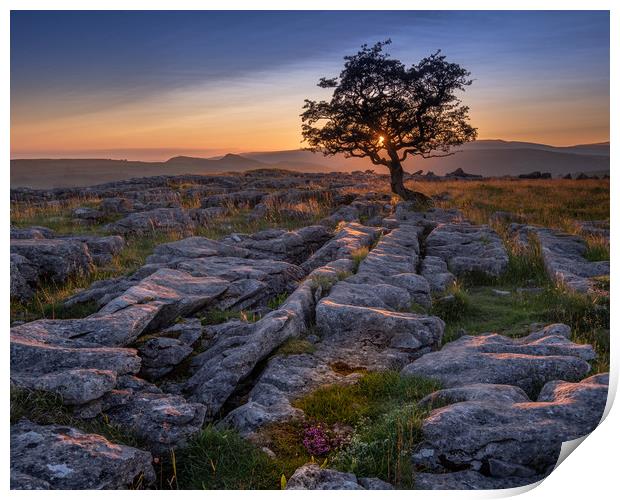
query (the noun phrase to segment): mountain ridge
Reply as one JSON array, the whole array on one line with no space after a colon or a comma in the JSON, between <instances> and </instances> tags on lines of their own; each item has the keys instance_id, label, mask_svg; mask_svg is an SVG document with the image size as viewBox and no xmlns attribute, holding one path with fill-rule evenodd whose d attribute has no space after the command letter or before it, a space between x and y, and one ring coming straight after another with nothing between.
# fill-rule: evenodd
<instances>
[{"instance_id":1,"label":"mountain ridge","mask_svg":"<svg viewBox=\"0 0 620 500\"><path fill-rule=\"evenodd\" d=\"M345 159L342 155L329 157L302 149L238 153L229 153L222 156L202 157L178 155L159 162L97 158L67 159L57 158L27 159L11 159L11 187L23 187L40 188L83 186L124 179L157 175L208 174L245 171L260 168L282 168L299 172L334 172L372 169L380 173L387 173L386 167L373 165L369 160L357 158ZM404 163L404 169L410 172L419 170L432 171L439 176L461 167L466 172L487 176L518 175L538 170L548 172L555 176L578 172L609 172L609 143L582 144L571 146L551 146L543 144L494 139L477 141L463 145L451 156L427 159L411 158Z\"/></svg>"}]
</instances>

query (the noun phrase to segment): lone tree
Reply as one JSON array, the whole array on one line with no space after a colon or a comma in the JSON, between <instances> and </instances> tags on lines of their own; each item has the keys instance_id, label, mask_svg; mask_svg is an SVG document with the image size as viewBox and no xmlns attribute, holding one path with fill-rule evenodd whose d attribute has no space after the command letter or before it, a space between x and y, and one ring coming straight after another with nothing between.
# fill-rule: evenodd
<instances>
[{"instance_id":1,"label":"lone tree","mask_svg":"<svg viewBox=\"0 0 620 500\"><path fill-rule=\"evenodd\" d=\"M369 158L373 164L386 166L391 173L391 190L402 198L422 205L430 203L430 199L421 193L407 189L404 185L402 164L410 154L426 158L451 155L450 148L476 139L477 132L468 122L469 107L462 105L455 93L471 84L470 73L457 64L447 62L439 51L423 59L419 63L408 68L398 60L390 58L382 49L392 41L388 40L369 47L365 44L356 55L345 57L345 65L338 78L321 78L318 87L334 89L330 102L305 100L302 116L302 135L309 145L309 150L329 155L344 153L345 157Z\"/></svg>"}]
</instances>

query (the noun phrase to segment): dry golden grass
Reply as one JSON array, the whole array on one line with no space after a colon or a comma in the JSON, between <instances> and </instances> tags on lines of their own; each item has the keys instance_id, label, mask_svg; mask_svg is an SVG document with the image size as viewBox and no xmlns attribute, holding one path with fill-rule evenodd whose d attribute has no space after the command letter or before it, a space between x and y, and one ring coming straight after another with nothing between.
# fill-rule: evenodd
<instances>
[{"instance_id":1,"label":"dry golden grass","mask_svg":"<svg viewBox=\"0 0 620 500\"><path fill-rule=\"evenodd\" d=\"M490 215L497 210L509 211L522 216L529 223L558 228L570 232L575 232L574 221L589 220L609 220L609 180L590 180L578 181L558 179L546 180L521 180L494 179L475 181L416 182L412 184L429 196L449 193L451 200L443 202L437 202L439 206L460 208L467 218L477 223L487 222Z\"/></svg>"},{"instance_id":2,"label":"dry golden grass","mask_svg":"<svg viewBox=\"0 0 620 500\"><path fill-rule=\"evenodd\" d=\"M71 216L72 211L76 208L81 206L88 207L96 207L101 199L94 197L76 197L65 200L56 200L46 204L42 204L27 202L12 202L10 207L11 213L10 218L11 222L11 226L18 227L43 226L51 229L60 234L78 234L94 232L96 228L89 227L74 220Z\"/></svg>"}]
</instances>

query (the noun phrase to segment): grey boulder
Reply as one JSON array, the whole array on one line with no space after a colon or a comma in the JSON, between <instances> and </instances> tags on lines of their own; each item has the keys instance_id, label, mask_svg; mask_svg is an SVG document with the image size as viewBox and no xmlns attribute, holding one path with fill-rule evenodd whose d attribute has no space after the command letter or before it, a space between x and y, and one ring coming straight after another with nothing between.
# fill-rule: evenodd
<instances>
[{"instance_id":1,"label":"grey boulder","mask_svg":"<svg viewBox=\"0 0 620 500\"><path fill-rule=\"evenodd\" d=\"M177 339L162 337L150 339L138 348L138 353L142 361L142 367L139 374L149 380L155 380L164 376L171 372L179 364L192 354L193 350L190 346Z\"/></svg>"},{"instance_id":2,"label":"grey boulder","mask_svg":"<svg viewBox=\"0 0 620 500\"><path fill-rule=\"evenodd\" d=\"M426 354L404 368L401 373L408 375L416 375L435 379L441 382L444 387L454 387L478 383L505 384L518 386L532 396L548 381L560 379L574 381L579 380L589 372L590 366L587 361L596 357L592 345L576 344L568 340L571 331L566 325L556 324L522 338L514 339L496 334L490 334L475 336L464 336L445 345L440 351Z\"/></svg>"},{"instance_id":3,"label":"grey boulder","mask_svg":"<svg viewBox=\"0 0 620 500\"><path fill-rule=\"evenodd\" d=\"M473 272L479 272L489 276L496 277L500 275L506 270L508 263L508 257L505 247L496 232L486 225L477 226L466 223L457 224L440 224L429 234L425 241L426 255L440 258L445 261L450 272L458 276Z\"/></svg>"},{"instance_id":4,"label":"grey boulder","mask_svg":"<svg viewBox=\"0 0 620 500\"><path fill-rule=\"evenodd\" d=\"M152 452L158 454L167 454L170 449L185 446L189 438L201 430L205 415L205 409L203 405L186 401L182 396L163 393L158 387L136 377L121 376L115 389L107 393L101 398L76 409L76 415L82 418L91 418L103 413L110 423L118 426L134 435Z\"/></svg>"},{"instance_id":5,"label":"grey boulder","mask_svg":"<svg viewBox=\"0 0 620 500\"><path fill-rule=\"evenodd\" d=\"M73 275L90 273L93 268L93 260L86 244L75 240L54 238L56 239L23 239L11 240L11 253L16 253L26 258L37 271L38 279L47 279L59 282L63 282Z\"/></svg>"},{"instance_id":6,"label":"grey boulder","mask_svg":"<svg viewBox=\"0 0 620 500\"><path fill-rule=\"evenodd\" d=\"M11 382L17 386L60 394L66 404L75 405L83 404L101 397L116 386L117 376L137 372L140 368L140 360L133 349L105 347L78 339L72 339L54 335L44 328L38 328L31 323L27 323L11 330L10 352L11 356Z\"/></svg>"},{"instance_id":7,"label":"grey boulder","mask_svg":"<svg viewBox=\"0 0 620 500\"><path fill-rule=\"evenodd\" d=\"M122 235L133 234L144 234L153 233L158 231L169 232L177 232L181 234L187 234L192 232L196 226L195 222L183 208L156 208L155 209L142 212L134 212L115 222L105 225L104 229L111 233L117 233Z\"/></svg>"},{"instance_id":8,"label":"grey boulder","mask_svg":"<svg viewBox=\"0 0 620 500\"><path fill-rule=\"evenodd\" d=\"M286 490L293 490L383 490L394 489L390 484L375 478L362 478L358 479L354 474L342 472L331 469L322 468L315 464L306 464L296 470L287 483Z\"/></svg>"},{"instance_id":9,"label":"grey boulder","mask_svg":"<svg viewBox=\"0 0 620 500\"><path fill-rule=\"evenodd\" d=\"M483 395L481 399L470 399L434 410L425 420L422 427L423 440L413 452L412 459L415 465L431 472L452 472L465 469L470 469L492 477L532 477L548 474L556 464L562 442L577 439L591 432L598 424L603 414L608 394L608 374L599 374L577 383L558 381L550 382L543 387L536 402L514 402L491 399Z\"/></svg>"},{"instance_id":10,"label":"grey boulder","mask_svg":"<svg viewBox=\"0 0 620 500\"><path fill-rule=\"evenodd\" d=\"M151 464L152 458L150 453L127 446L111 443L102 436L84 433L74 428L57 425L41 426L26 420L11 426L10 448L11 452L11 489L126 489L141 481L143 485L148 485L155 480L155 473Z\"/></svg>"},{"instance_id":11,"label":"grey boulder","mask_svg":"<svg viewBox=\"0 0 620 500\"><path fill-rule=\"evenodd\" d=\"M321 247L306 260L301 266L307 273L331 262L339 259L351 257L353 252L363 247L369 247L380 234L380 230L373 227L369 227L356 223L349 223L344 226L335 236Z\"/></svg>"},{"instance_id":12,"label":"grey boulder","mask_svg":"<svg viewBox=\"0 0 620 500\"><path fill-rule=\"evenodd\" d=\"M520 477L516 476L510 477L490 477L473 470L463 470L463 471L444 473L429 473L419 472L414 475L415 482L414 489L419 490L494 490L513 488L529 485L542 480L545 476Z\"/></svg>"}]
</instances>

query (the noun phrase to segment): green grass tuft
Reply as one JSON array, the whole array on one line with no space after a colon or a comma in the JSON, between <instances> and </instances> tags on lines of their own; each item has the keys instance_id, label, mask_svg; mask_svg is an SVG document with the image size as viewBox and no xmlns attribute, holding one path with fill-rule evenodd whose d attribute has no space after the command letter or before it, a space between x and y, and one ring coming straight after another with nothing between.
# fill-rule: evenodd
<instances>
[{"instance_id":1,"label":"green grass tuft","mask_svg":"<svg viewBox=\"0 0 620 500\"><path fill-rule=\"evenodd\" d=\"M425 409L420 409L414 404L392 409L392 410L360 426L353 435L349 445L335 455L332 459L332 466L340 470L353 473L360 477L376 477L389 482L398 488L409 489L413 487L413 471L410 454L415 445L422 440L422 422L429 412Z\"/></svg>"},{"instance_id":2,"label":"green grass tuft","mask_svg":"<svg viewBox=\"0 0 620 500\"><path fill-rule=\"evenodd\" d=\"M404 403L416 401L438 389L437 383L419 377L403 376L393 370L383 372L371 372L363 374L355 384L343 386L339 385L324 386L296 401L294 405L302 409L309 418L328 424L338 423L352 425L357 424L361 419L377 417L392 407L397 407Z\"/></svg>"},{"instance_id":3,"label":"green grass tuft","mask_svg":"<svg viewBox=\"0 0 620 500\"><path fill-rule=\"evenodd\" d=\"M295 338L291 338L286 341L276 350L275 355L285 355L306 354L310 354L314 352L316 348L313 344L308 341L304 339Z\"/></svg>"},{"instance_id":4,"label":"green grass tuft","mask_svg":"<svg viewBox=\"0 0 620 500\"><path fill-rule=\"evenodd\" d=\"M320 290L323 295L327 294L331 289L331 288L338 280L337 278L333 278L322 274L316 274L311 277L311 285L314 290Z\"/></svg>"},{"instance_id":5,"label":"green grass tuft","mask_svg":"<svg viewBox=\"0 0 620 500\"><path fill-rule=\"evenodd\" d=\"M353 260L354 268L354 273L356 273L362 261L367 257L370 249L366 246L354 250L351 254Z\"/></svg>"},{"instance_id":6,"label":"green grass tuft","mask_svg":"<svg viewBox=\"0 0 620 500\"><path fill-rule=\"evenodd\" d=\"M268 457L264 452L232 430L218 430L211 426L207 426L200 434L193 438L187 447L181 450L177 450L175 459L177 473L175 481L180 489L279 489L280 470L275 462Z\"/></svg>"},{"instance_id":7,"label":"green grass tuft","mask_svg":"<svg viewBox=\"0 0 620 500\"><path fill-rule=\"evenodd\" d=\"M269 300L268 305L269 309L275 310L279 308L285 302L289 295L288 293L284 292L279 294L275 297Z\"/></svg>"},{"instance_id":8,"label":"green grass tuft","mask_svg":"<svg viewBox=\"0 0 620 500\"><path fill-rule=\"evenodd\" d=\"M472 300L468 292L460 282L458 282L448 288L443 296L434 298L431 310L432 314L441 318L447 322L457 321L465 317L472 315L475 309L472 304Z\"/></svg>"},{"instance_id":9,"label":"green grass tuft","mask_svg":"<svg viewBox=\"0 0 620 500\"><path fill-rule=\"evenodd\" d=\"M212 309L207 311L200 317L201 323L203 326L220 324L232 320L238 320L251 323L258 321L261 317L257 314L243 310L239 311L226 310Z\"/></svg>"},{"instance_id":10,"label":"green grass tuft","mask_svg":"<svg viewBox=\"0 0 620 500\"><path fill-rule=\"evenodd\" d=\"M601 238L588 237L586 240L587 247L583 257L588 260L593 262L606 261L610 261L610 250L609 241Z\"/></svg>"}]
</instances>

